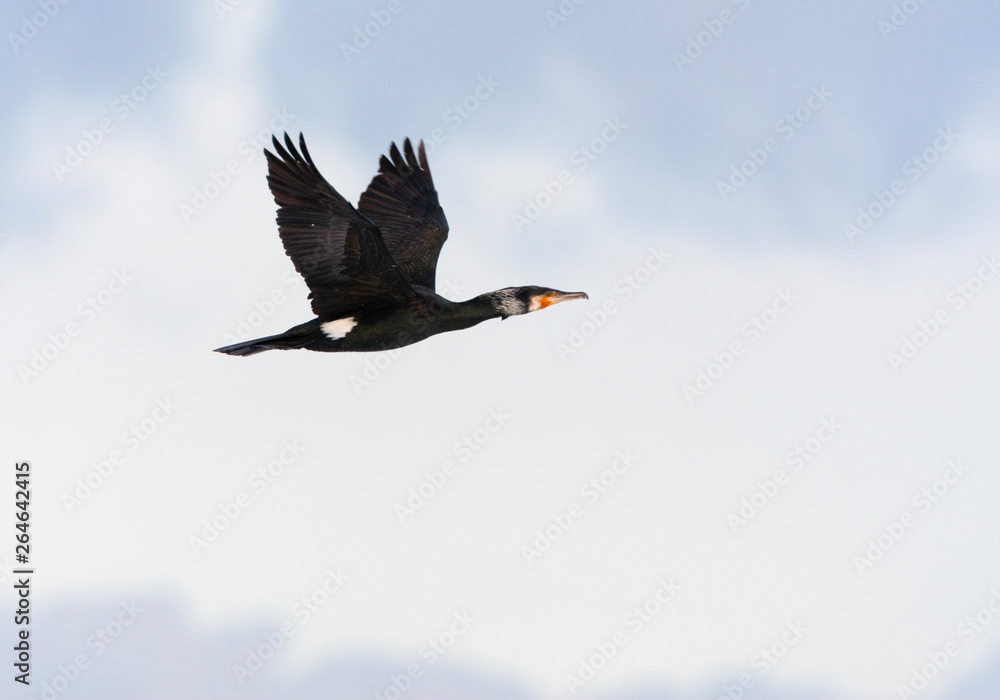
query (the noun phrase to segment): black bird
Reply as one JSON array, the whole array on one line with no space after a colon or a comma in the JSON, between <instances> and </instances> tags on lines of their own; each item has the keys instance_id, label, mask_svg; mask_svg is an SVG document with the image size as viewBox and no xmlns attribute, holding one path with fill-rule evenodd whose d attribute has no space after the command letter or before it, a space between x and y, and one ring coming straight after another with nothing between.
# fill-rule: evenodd
<instances>
[{"instance_id":1,"label":"black bird","mask_svg":"<svg viewBox=\"0 0 1000 700\"><path fill-rule=\"evenodd\" d=\"M422 140L416 156L409 139L404 140L402 154L393 142L388 157L381 156L379 170L354 209L319 173L300 134L298 150L286 132L283 145L273 136L274 153L264 149L268 164L268 184L278 206L277 223L284 248L311 291L309 296L316 318L280 334L223 347L215 351L233 355L250 355L267 350L300 348L317 351L380 351L408 345L442 332L466 329L485 320L523 314L566 300L588 298L584 292L570 293L534 286L504 288L463 302L453 302L435 293L435 268L449 229L431 177Z\"/></svg>"}]
</instances>

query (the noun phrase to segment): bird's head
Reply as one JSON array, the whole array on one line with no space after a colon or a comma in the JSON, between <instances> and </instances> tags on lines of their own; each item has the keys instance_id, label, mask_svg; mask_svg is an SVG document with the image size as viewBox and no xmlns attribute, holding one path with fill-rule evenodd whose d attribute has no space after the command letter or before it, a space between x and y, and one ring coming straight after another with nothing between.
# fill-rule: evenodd
<instances>
[{"instance_id":1,"label":"bird's head","mask_svg":"<svg viewBox=\"0 0 1000 700\"><path fill-rule=\"evenodd\" d=\"M532 286L505 288L493 293L495 306L500 312L502 318L515 315L520 315L545 308L553 304L574 299L590 299L585 292L564 292L544 287Z\"/></svg>"}]
</instances>

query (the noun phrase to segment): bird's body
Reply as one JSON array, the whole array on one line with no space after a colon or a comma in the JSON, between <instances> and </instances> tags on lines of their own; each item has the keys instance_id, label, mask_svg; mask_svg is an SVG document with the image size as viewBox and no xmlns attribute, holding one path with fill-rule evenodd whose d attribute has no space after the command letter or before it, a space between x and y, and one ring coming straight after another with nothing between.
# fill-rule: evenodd
<instances>
[{"instance_id":1,"label":"bird's body","mask_svg":"<svg viewBox=\"0 0 1000 700\"><path fill-rule=\"evenodd\" d=\"M354 208L317 172L300 134L299 152L286 133L284 147L274 138L275 153L265 150L269 166L268 182L279 208L277 220L284 248L308 286L315 318L281 334L222 347L216 351L233 355L250 355L267 350L296 348L327 352L380 351L402 347L443 332L465 329L491 318L504 318L534 311L560 301L587 296L582 293L566 293L539 287L514 287L487 293L463 302L453 302L438 295L434 289L437 258L449 230L435 191L421 141L417 158L408 139L404 141L403 155L392 143L389 158L382 156L379 172Z\"/></svg>"},{"instance_id":2,"label":"bird's body","mask_svg":"<svg viewBox=\"0 0 1000 700\"><path fill-rule=\"evenodd\" d=\"M218 350L230 354L251 354L266 349L283 349L300 348L325 352L380 351L393 349L418 342L438 333L466 329L483 321L500 316L490 304L481 300L474 304L469 302L455 303L425 288L417 288L417 296L408 306L378 307L368 310L360 310L354 315L326 321L317 318L295 327L278 336L260 339ZM242 352L238 349L244 345L247 352Z\"/></svg>"}]
</instances>

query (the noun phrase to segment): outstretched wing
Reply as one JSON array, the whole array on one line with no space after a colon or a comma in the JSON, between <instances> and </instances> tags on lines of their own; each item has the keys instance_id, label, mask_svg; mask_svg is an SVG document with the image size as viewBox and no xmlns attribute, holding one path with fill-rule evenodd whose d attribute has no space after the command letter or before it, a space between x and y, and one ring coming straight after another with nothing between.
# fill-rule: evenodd
<instances>
[{"instance_id":1,"label":"outstretched wing","mask_svg":"<svg viewBox=\"0 0 1000 700\"><path fill-rule=\"evenodd\" d=\"M390 147L389 158L381 156L379 171L359 200L358 210L378 227L389 251L409 283L434 289L437 262L441 248L448 236L448 224L439 202L429 169L423 143L419 144L419 161L408 138L403 141L403 155L393 142Z\"/></svg>"},{"instance_id":2,"label":"outstretched wing","mask_svg":"<svg viewBox=\"0 0 1000 700\"><path fill-rule=\"evenodd\" d=\"M284 148L276 137L272 138L275 154L265 149L269 169L267 180L278 207L277 221L284 248L309 287L312 310L322 319L336 319L363 306L378 305L399 305L413 298L415 293L395 262L375 224L362 215L325 180L314 165L301 134L299 139L300 153L286 132Z\"/></svg>"}]
</instances>

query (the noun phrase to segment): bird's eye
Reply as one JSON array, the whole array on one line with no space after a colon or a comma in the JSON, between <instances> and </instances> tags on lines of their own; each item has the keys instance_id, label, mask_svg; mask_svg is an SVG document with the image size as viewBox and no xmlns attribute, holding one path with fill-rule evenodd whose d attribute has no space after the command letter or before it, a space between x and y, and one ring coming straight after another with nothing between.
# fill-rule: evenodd
<instances>
[{"instance_id":1,"label":"bird's eye","mask_svg":"<svg viewBox=\"0 0 1000 700\"><path fill-rule=\"evenodd\" d=\"M552 295L552 291L546 291L544 295L546 297L551 297Z\"/></svg>"}]
</instances>

